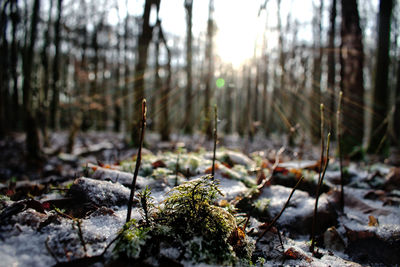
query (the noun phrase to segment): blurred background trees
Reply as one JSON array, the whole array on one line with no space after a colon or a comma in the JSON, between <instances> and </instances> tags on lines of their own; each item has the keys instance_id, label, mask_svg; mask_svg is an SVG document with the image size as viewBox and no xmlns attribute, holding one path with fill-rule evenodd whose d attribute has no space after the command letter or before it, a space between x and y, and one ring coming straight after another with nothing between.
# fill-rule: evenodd
<instances>
[{"instance_id":1,"label":"blurred background trees","mask_svg":"<svg viewBox=\"0 0 400 267\"><path fill-rule=\"evenodd\" d=\"M224 12L232 14L249 30L259 29L254 39L247 57L242 56L239 64L221 55L230 49L229 43L222 47L218 35L225 30L221 25L221 4L213 1L178 0L174 1L146 0L129 3L132 1L56 0L2 0L0 4L0 139L15 131L26 131L28 152L35 157L40 157L40 148L49 144L48 130L90 130L123 132L130 144L137 145L138 121L140 117L140 101L145 96L149 104L149 128L163 140L169 140L171 135L203 133L210 138L212 131L211 107L218 104L221 134L237 134L248 137L277 135L286 136L282 141L294 145L307 140L317 144L320 135L319 103L325 103L328 128L333 132L335 127L334 117L339 91L343 91L343 150L346 156L359 155L367 145L371 154L386 154L390 146L399 152L399 86L400 82L399 41L399 20L400 8L396 1L316 0L305 1L289 0L259 0L254 15L256 23L250 24L250 17L241 17L243 10L234 10L230 1L225 2ZM182 16L173 19L186 26L184 32L175 32L170 22L176 3L183 11ZM311 7L308 14L299 17L296 7L306 4ZM230 56L239 58L243 51L235 49ZM229 34L238 34L233 25ZM194 31L201 24L203 29Z\"/></svg>"}]
</instances>

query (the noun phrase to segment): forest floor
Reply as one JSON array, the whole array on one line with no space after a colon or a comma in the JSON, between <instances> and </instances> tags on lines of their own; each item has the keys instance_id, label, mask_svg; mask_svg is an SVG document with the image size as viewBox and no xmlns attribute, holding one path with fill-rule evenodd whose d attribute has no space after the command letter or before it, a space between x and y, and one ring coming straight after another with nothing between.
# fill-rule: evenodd
<instances>
[{"instance_id":1,"label":"forest floor","mask_svg":"<svg viewBox=\"0 0 400 267\"><path fill-rule=\"evenodd\" d=\"M137 150L128 147L122 135L111 133L84 133L77 136L73 151L66 154L67 133L61 132L50 135L50 146L45 149L45 162L30 162L25 160L24 135L15 134L0 142L0 266L112 266L116 264L122 266L139 264L148 266L239 265L290 265L325 266L394 265L400 263L400 168L383 163L345 162L344 211L339 208L340 173L338 161L332 153L320 193L315 228L316 249L313 254L309 249L320 164L319 148L306 144L292 148L285 146L284 136L267 139L257 136L251 141L234 136L220 136L215 163L215 181L209 181L205 175L210 174L213 161L212 144L202 136L174 136L172 142L160 142L155 134L148 133L136 185L135 201L132 211L133 227L125 225L130 188L133 178ZM186 206L176 206L188 196L192 196L194 205L185 215ZM204 209L209 212L200 218L191 218L193 210ZM143 194L146 187L150 188L152 196L147 198L149 208L145 208ZM301 177L304 177L290 200L289 205L283 210L291 192ZM282 214L273 226L268 226L283 209ZM196 189L205 194L196 196ZM181 223L171 223L172 218ZM188 226L182 231L182 223ZM219 233L223 238L216 240Z\"/></svg>"}]
</instances>

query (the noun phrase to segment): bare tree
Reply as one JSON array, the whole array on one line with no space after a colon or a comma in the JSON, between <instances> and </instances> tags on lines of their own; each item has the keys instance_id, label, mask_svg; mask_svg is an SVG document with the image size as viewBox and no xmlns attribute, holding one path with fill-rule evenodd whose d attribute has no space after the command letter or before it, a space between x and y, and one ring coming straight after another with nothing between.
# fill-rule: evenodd
<instances>
[{"instance_id":1,"label":"bare tree","mask_svg":"<svg viewBox=\"0 0 400 267\"><path fill-rule=\"evenodd\" d=\"M53 60L53 72L52 91L53 95L50 110L51 117L50 124L53 129L59 128L57 124L59 120L59 112L58 108L59 104L60 82L60 55L61 33L61 28L62 6L62 0L58 0L57 5L57 18L55 22L54 29L54 40L55 54Z\"/></svg>"},{"instance_id":2,"label":"bare tree","mask_svg":"<svg viewBox=\"0 0 400 267\"><path fill-rule=\"evenodd\" d=\"M364 131L364 100L363 69L364 59L362 39L362 32L360 26L360 21L357 4L357 0L342 0L341 48L341 54L340 58L341 66L341 88L343 92L343 113L342 153L346 156L361 156L355 150L360 149L363 143Z\"/></svg>"},{"instance_id":3,"label":"bare tree","mask_svg":"<svg viewBox=\"0 0 400 267\"><path fill-rule=\"evenodd\" d=\"M393 121L393 132L394 130L393 136L391 141L392 145L392 146L396 147L398 152L400 153L400 59L398 59L397 62L397 81L395 91L395 109ZM400 163L400 159L396 159L399 161Z\"/></svg>"},{"instance_id":4,"label":"bare tree","mask_svg":"<svg viewBox=\"0 0 400 267\"><path fill-rule=\"evenodd\" d=\"M393 5L393 0L381 0L379 5L378 26L377 55L377 59L375 71L375 78L373 91L372 122L368 151L370 153L382 153L388 144L386 136L388 125L389 88L388 86L389 56L390 32L391 17Z\"/></svg>"},{"instance_id":5,"label":"bare tree","mask_svg":"<svg viewBox=\"0 0 400 267\"><path fill-rule=\"evenodd\" d=\"M210 107L211 94L213 78L213 70L214 66L213 57L213 47L214 25L213 17L214 9L214 4L213 0L209 0L209 12L207 28L206 46L205 57L206 74L205 81L204 105L205 121L205 132L208 139L211 140L213 135L212 119Z\"/></svg>"},{"instance_id":6,"label":"bare tree","mask_svg":"<svg viewBox=\"0 0 400 267\"><path fill-rule=\"evenodd\" d=\"M9 71L8 73L9 63L8 48L9 46L7 38L7 29L9 20L8 16L7 11L10 5L10 1L6 1L1 5L0 16L0 55L2 59L0 65L1 70L0 77L0 138L3 138L8 130L8 124L6 123L7 113L7 101L9 88Z\"/></svg>"},{"instance_id":7,"label":"bare tree","mask_svg":"<svg viewBox=\"0 0 400 267\"><path fill-rule=\"evenodd\" d=\"M40 158L40 147L39 138L35 113L32 104L32 89L31 85L32 79L32 74L34 54L34 49L36 41L37 33L37 27L39 20L40 0L35 0L34 2L32 15L31 17L30 32L29 36L31 36L25 40L30 40L24 45L26 46L24 55L23 68L23 99L24 115L26 138L26 142L28 157L34 159Z\"/></svg>"},{"instance_id":8,"label":"bare tree","mask_svg":"<svg viewBox=\"0 0 400 267\"><path fill-rule=\"evenodd\" d=\"M161 26L161 21L157 22L158 28L158 38L163 45L166 50L167 54L167 62L165 66L167 74L167 77L165 82L161 89L161 99L160 103L162 116L160 125L161 141L168 141L170 133L170 120L169 115L170 117L169 106L169 97L171 89L172 72L171 69L171 52L167 44L167 42Z\"/></svg>"},{"instance_id":9,"label":"bare tree","mask_svg":"<svg viewBox=\"0 0 400 267\"><path fill-rule=\"evenodd\" d=\"M10 57L10 69L13 88L12 86L12 101L11 101L13 108L11 123L13 129L17 129L19 127L18 123L20 120L20 107L19 98L18 79L18 75L17 71L18 65L18 51L19 41L17 38L17 30L20 19L18 4L18 0L13 0L15 1L11 1L11 13L12 31L11 33L12 37Z\"/></svg>"},{"instance_id":10,"label":"bare tree","mask_svg":"<svg viewBox=\"0 0 400 267\"><path fill-rule=\"evenodd\" d=\"M192 33L192 20L193 0L185 0L184 7L185 5L187 25L186 32L186 79L187 85L186 83L185 102L185 112L184 127L184 131L189 134L192 133L193 128L192 117L192 82L193 84L192 75L192 38L193 40Z\"/></svg>"},{"instance_id":11,"label":"bare tree","mask_svg":"<svg viewBox=\"0 0 400 267\"><path fill-rule=\"evenodd\" d=\"M44 36L43 44L41 54L41 62L43 67L42 82L42 94L39 105L39 122L42 132L45 145L48 145L48 135L47 131L48 113L48 97L50 81L49 55L50 39L50 32L52 25L52 17L53 1L50 1L50 4L48 12L48 19L46 27L47 27Z\"/></svg>"},{"instance_id":12,"label":"bare tree","mask_svg":"<svg viewBox=\"0 0 400 267\"><path fill-rule=\"evenodd\" d=\"M313 143L318 143L321 135L320 130L320 117L319 108L321 101L321 76L322 72L321 68L322 56L322 43L321 39L322 35L322 21L323 1L321 0L319 7L314 7L315 13L313 20L314 43L313 50L313 76L311 96L311 103L310 107L311 115L311 135Z\"/></svg>"},{"instance_id":13,"label":"bare tree","mask_svg":"<svg viewBox=\"0 0 400 267\"><path fill-rule=\"evenodd\" d=\"M158 13L160 5L160 0L146 0L145 3L144 10L142 18L142 28L138 38L138 57L135 65L133 105L133 110L134 110L131 133L131 141L134 146L138 145L139 140L138 136L139 132L141 117L141 107L140 103L145 96L145 89L144 76L147 68L148 50L152 38L153 30L154 26L150 25L150 14L152 6L154 5Z\"/></svg>"},{"instance_id":14,"label":"bare tree","mask_svg":"<svg viewBox=\"0 0 400 267\"><path fill-rule=\"evenodd\" d=\"M336 93L335 86L335 78L336 70L335 65L336 61L335 32L335 27L337 11L336 10L336 0L332 0L331 5L329 23L328 38L327 61L327 83L329 98L329 102L327 106L329 114L328 116L329 124L332 134L330 139L334 139L335 135L333 132L335 124L335 97Z\"/></svg>"}]
</instances>

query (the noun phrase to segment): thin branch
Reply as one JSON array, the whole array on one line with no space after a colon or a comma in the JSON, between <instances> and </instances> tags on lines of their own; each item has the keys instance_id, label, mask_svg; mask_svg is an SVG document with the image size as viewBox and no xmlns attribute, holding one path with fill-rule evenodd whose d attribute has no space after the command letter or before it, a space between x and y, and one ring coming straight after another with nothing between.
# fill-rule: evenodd
<instances>
[{"instance_id":1,"label":"thin branch","mask_svg":"<svg viewBox=\"0 0 400 267\"><path fill-rule=\"evenodd\" d=\"M82 231L81 226L81 220L79 219L74 220L77 222L78 230L78 235L82 245L85 253L85 257L87 257L87 251L86 244L84 240Z\"/></svg>"},{"instance_id":2,"label":"thin branch","mask_svg":"<svg viewBox=\"0 0 400 267\"><path fill-rule=\"evenodd\" d=\"M343 166L343 158L341 146L341 120L340 122L341 116L341 105L342 101L343 93L344 92L340 91L339 96L338 106L337 113L337 132L338 152L339 157L340 175L340 182L341 186L340 197L340 209L343 213L344 207L344 185Z\"/></svg>"},{"instance_id":3,"label":"thin branch","mask_svg":"<svg viewBox=\"0 0 400 267\"><path fill-rule=\"evenodd\" d=\"M283 213L284 211L287 207L289 203L291 198L295 191L298 186L304 178L303 175L298 181L292 190L288 198L288 199L283 207L280 212L267 227L262 234L258 237L256 242L257 242L264 236L266 232L268 232L280 217Z\"/></svg>"},{"instance_id":4,"label":"thin branch","mask_svg":"<svg viewBox=\"0 0 400 267\"><path fill-rule=\"evenodd\" d=\"M318 208L318 204L320 188L322 184L323 180L325 176L326 170L329 162L329 158L330 138L330 133L328 133L327 141L326 158L327 158L325 163L321 178L319 179L317 187L316 195L316 199L315 204L313 217L312 228L311 243L310 250L314 256L315 238L315 232L317 216Z\"/></svg>"},{"instance_id":5,"label":"thin branch","mask_svg":"<svg viewBox=\"0 0 400 267\"><path fill-rule=\"evenodd\" d=\"M216 155L217 137L217 124L218 116L217 111L217 107L215 104L214 109L215 116L214 119L214 145L213 152L212 169L212 179L214 179L215 173L215 165Z\"/></svg>"},{"instance_id":6,"label":"thin branch","mask_svg":"<svg viewBox=\"0 0 400 267\"><path fill-rule=\"evenodd\" d=\"M50 254L55 260L58 264L59 262L59 261L55 254L54 253L51 249L48 243L49 239L49 237L47 237L45 243L45 245L47 250Z\"/></svg>"},{"instance_id":7,"label":"thin branch","mask_svg":"<svg viewBox=\"0 0 400 267\"><path fill-rule=\"evenodd\" d=\"M131 213L133 202L134 195L135 191L136 182L140 165L141 161L141 153L143 144L146 125L146 114L147 112L146 99L142 99L142 113L141 130L139 144L136 162L133 180L132 182L130 196L128 204L128 208L126 222L129 222L131 217Z\"/></svg>"}]
</instances>

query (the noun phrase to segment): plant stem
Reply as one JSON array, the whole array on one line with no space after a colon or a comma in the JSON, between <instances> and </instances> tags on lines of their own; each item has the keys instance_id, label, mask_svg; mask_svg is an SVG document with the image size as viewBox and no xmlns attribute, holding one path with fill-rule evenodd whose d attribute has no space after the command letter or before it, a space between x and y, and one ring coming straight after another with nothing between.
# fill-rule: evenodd
<instances>
[{"instance_id":1,"label":"plant stem","mask_svg":"<svg viewBox=\"0 0 400 267\"><path fill-rule=\"evenodd\" d=\"M214 116L215 114L214 121L214 133L213 131L214 137L214 145L213 152L212 169L212 179L214 179L215 173L215 165L216 155L217 137L217 122L218 118L217 111L217 107L215 104L214 109Z\"/></svg>"},{"instance_id":2,"label":"plant stem","mask_svg":"<svg viewBox=\"0 0 400 267\"><path fill-rule=\"evenodd\" d=\"M326 158L326 159L322 175L320 175L320 179L318 181L316 193L316 199L315 204L313 217L312 226L311 243L310 250L313 254L314 256L315 238L315 231L317 216L318 208L318 204L320 189L321 186L324 178L329 161L330 138L331 134L329 132L327 138Z\"/></svg>"},{"instance_id":3,"label":"plant stem","mask_svg":"<svg viewBox=\"0 0 400 267\"><path fill-rule=\"evenodd\" d=\"M137 155L135 168L134 173L133 181L132 182L130 195L128 204L128 208L126 222L129 222L131 217L131 213L133 202L134 195L135 191L136 182L140 165L141 161L141 154L144 138L146 123L146 114L147 112L146 99L142 99L142 113L141 130Z\"/></svg>"},{"instance_id":4,"label":"plant stem","mask_svg":"<svg viewBox=\"0 0 400 267\"><path fill-rule=\"evenodd\" d=\"M321 151L320 162L319 173L318 182L321 178L321 175L322 171L324 158L323 156L325 148L324 137L324 106L321 102L320 107L320 113L321 123L320 127L321 127L320 131L321 137L321 147L320 145Z\"/></svg>"},{"instance_id":5,"label":"plant stem","mask_svg":"<svg viewBox=\"0 0 400 267\"><path fill-rule=\"evenodd\" d=\"M178 178L179 164L180 154L180 150L178 149L177 161L176 162L175 177L175 185L173 186L178 186Z\"/></svg>"},{"instance_id":6,"label":"plant stem","mask_svg":"<svg viewBox=\"0 0 400 267\"><path fill-rule=\"evenodd\" d=\"M338 152L339 159L340 173L340 182L341 186L340 195L340 209L343 213L344 207L344 185L343 166L343 158L341 146L341 120L340 122L341 116L341 105L342 101L343 93L344 92L340 91L339 96L338 106L337 113L337 120L336 118L337 124L337 132Z\"/></svg>"},{"instance_id":7,"label":"plant stem","mask_svg":"<svg viewBox=\"0 0 400 267\"><path fill-rule=\"evenodd\" d=\"M266 232L268 232L280 217L281 216L288 205L290 200L296 189L301 182L304 178L303 175L298 181L292 190L289 196L287 201L283 207L280 212L267 227L262 234L258 237L256 242L257 242L264 236Z\"/></svg>"}]
</instances>

